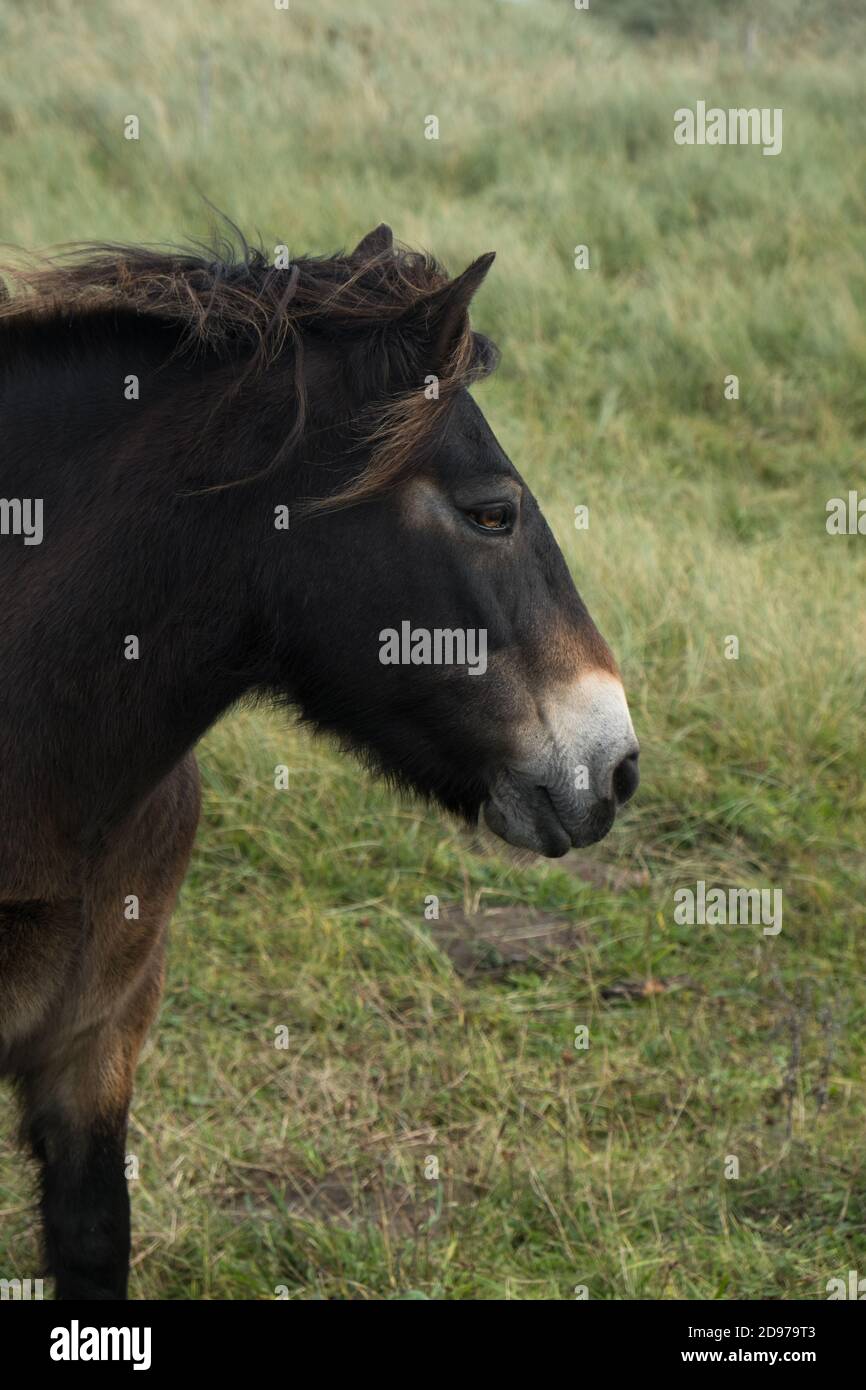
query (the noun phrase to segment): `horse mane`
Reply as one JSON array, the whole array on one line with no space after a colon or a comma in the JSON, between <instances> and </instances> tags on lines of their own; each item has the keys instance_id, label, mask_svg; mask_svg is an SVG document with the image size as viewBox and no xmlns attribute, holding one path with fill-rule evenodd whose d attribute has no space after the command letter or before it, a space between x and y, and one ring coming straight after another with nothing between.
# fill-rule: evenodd
<instances>
[{"instance_id":1,"label":"horse mane","mask_svg":"<svg viewBox=\"0 0 866 1390\"><path fill-rule=\"evenodd\" d=\"M420 376L411 390L393 389L381 372L383 357L406 374L417 368L417 330L427 305L451 281L443 266L430 255L396 244L369 251L363 241L355 253L289 258L285 268L271 263L263 249L251 246L231 223L233 234L206 244L162 248L108 243L77 243L23 265L0 265L0 327L78 320L101 314L146 316L177 328L177 344L172 356L206 354L239 367L227 395L292 352L295 358L296 423L271 466L283 460L302 436L308 407L302 369L304 334L335 344L343 340L361 346L354 359L362 372L365 360L379 369L378 396L357 420L358 443L370 446L370 458L360 475L342 492L311 504L329 508L353 504L395 485L436 429L454 392L494 370L498 354L491 342L472 331L466 314L438 375L438 394L431 399Z\"/></svg>"}]
</instances>

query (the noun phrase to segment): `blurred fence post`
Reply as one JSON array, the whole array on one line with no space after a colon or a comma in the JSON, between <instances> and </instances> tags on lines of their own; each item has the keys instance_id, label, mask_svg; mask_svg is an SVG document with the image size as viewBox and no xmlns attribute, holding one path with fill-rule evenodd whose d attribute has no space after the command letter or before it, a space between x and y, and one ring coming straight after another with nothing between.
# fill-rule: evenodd
<instances>
[{"instance_id":1,"label":"blurred fence post","mask_svg":"<svg viewBox=\"0 0 866 1390\"><path fill-rule=\"evenodd\" d=\"M210 50L206 50L200 55L199 64L199 110L200 130L202 139L205 143L209 137L211 88L212 58Z\"/></svg>"}]
</instances>

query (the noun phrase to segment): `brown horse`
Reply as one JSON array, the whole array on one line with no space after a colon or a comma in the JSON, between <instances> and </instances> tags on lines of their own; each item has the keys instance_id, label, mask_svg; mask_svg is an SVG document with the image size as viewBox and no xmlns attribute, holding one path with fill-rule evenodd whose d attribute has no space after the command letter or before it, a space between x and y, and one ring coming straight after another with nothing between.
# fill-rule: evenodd
<instances>
[{"instance_id":1,"label":"brown horse","mask_svg":"<svg viewBox=\"0 0 866 1390\"><path fill-rule=\"evenodd\" d=\"M472 820L480 814L503 839L553 857L602 837L637 784L637 747L615 661L587 612L534 498L501 449L467 388L495 366L496 349L468 326L468 304L494 258L485 255L452 281L432 259L394 246L389 229L378 227L352 253L273 264L246 246L204 255L97 246L25 274L0 304L0 1065L20 1092L25 1137L39 1165L47 1265L60 1298L125 1297L129 1254L129 1210L124 1171L125 1132L137 1055L160 998L166 929L195 835L200 799L193 747L212 722L244 696L284 702L358 752L387 777Z\"/></svg>"}]
</instances>

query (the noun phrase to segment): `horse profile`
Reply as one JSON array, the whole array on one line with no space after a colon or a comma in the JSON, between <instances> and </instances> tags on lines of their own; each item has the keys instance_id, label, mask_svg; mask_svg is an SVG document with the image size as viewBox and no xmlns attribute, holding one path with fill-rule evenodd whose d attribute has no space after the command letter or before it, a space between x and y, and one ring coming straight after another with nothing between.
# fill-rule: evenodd
<instances>
[{"instance_id":1,"label":"horse profile","mask_svg":"<svg viewBox=\"0 0 866 1390\"><path fill-rule=\"evenodd\" d=\"M638 751L616 662L585 608L533 496L498 444L468 388L496 366L496 349L469 326L468 305L494 258L485 255L452 280L433 259L397 246L383 225L346 255L298 258L282 267L244 244L209 254L100 245L22 271L0 308L0 1070L19 1092L23 1137L39 1168L45 1259L58 1299L126 1297L131 1232L123 1153L137 1055L160 1000L167 926L193 843L200 808L194 746L211 724L244 697L288 705L393 781L472 821L480 817L504 840L552 857L602 838L637 784ZM484 661L469 662L465 634L483 634ZM386 660L387 632L401 637Z\"/></svg>"}]
</instances>

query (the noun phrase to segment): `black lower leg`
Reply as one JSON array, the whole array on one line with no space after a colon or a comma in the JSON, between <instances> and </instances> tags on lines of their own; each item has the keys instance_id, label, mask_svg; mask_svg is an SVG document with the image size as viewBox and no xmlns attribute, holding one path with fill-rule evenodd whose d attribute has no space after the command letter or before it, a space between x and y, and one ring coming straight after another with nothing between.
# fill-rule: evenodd
<instances>
[{"instance_id":1,"label":"black lower leg","mask_svg":"<svg viewBox=\"0 0 866 1390\"><path fill-rule=\"evenodd\" d=\"M59 1299L126 1299L130 1244L130 1214L125 1172L125 1116L115 1124L95 1123L85 1130L71 1128L61 1117L48 1115L31 1127L32 1148L41 1168L41 1206L48 1273L55 1277L55 1296Z\"/></svg>"}]
</instances>

